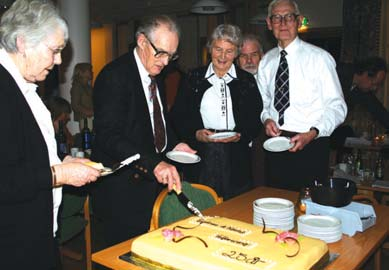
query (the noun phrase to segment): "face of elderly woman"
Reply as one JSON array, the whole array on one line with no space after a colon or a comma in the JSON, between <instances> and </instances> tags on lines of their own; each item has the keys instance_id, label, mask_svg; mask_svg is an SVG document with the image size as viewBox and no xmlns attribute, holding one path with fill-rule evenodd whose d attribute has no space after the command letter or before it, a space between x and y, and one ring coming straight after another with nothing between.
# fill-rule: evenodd
<instances>
[{"instance_id":1,"label":"face of elderly woman","mask_svg":"<svg viewBox=\"0 0 389 270\"><path fill-rule=\"evenodd\" d=\"M65 45L64 34L62 30L58 28L58 29L41 42L36 46L32 48L26 48L25 53L25 57L26 61L25 68L22 72L23 77L28 81L31 82L43 81L54 66L55 65L59 65L62 61L61 56L61 52Z\"/></svg>"},{"instance_id":2,"label":"face of elderly woman","mask_svg":"<svg viewBox=\"0 0 389 270\"><path fill-rule=\"evenodd\" d=\"M233 62L237 54L237 47L233 44L228 41L222 39L218 39L214 41L213 42L211 52L211 56L214 72L220 77L227 73Z\"/></svg>"}]
</instances>

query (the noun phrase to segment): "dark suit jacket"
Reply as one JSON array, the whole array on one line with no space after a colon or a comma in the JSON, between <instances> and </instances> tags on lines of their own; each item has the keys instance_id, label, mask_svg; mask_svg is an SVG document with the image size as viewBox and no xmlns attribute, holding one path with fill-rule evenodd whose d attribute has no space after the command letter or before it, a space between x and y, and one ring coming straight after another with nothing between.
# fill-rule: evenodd
<instances>
[{"instance_id":1,"label":"dark suit jacket","mask_svg":"<svg viewBox=\"0 0 389 270\"><path fill-rule=\"evenodd\" d=\"M47 147L38 125L22 93L9 73L0 64L0 114L4 116L2 120L2 129L0 133L0 141L2 142L0 160L0 169L1 173L0 182L0 269L48 269L54 266L53 211L52 180Z\"/></svg>"},{"instance_id":2,"label":"dark suit jacket","mask_svg":"<svg viewBox=\"0 0 389 270\"><path fill-rule=\"evenodd\" d=\"M128 157L137 153L141 154L141 159L138 164L142 171L147 170L146 175L150 178L154 179L153 170L158 163L162 160L161 155L156 153L155 149L153 132L150 120L150 116L139 73L132 49L130 52L122 56L106 66L104 68L98 76L96 80L93 94L94 108L94 128L96 133L95 140L93 147L93 159L97 160L107 166L109 166ZM176 138L170 127L168 119L166 115L167 110L165 98L163 78L157 76L157 81L159 92L163 105L165 115L168 144L166 149L172 149L177 143Z\"/></svg>"},{"instance_id":3,"label":"dark suit jacket","mask_svg":"<svg viewBox=\"0 0 389 270\"><path fill-rule=\"evenodd\" d=\"M162 161L164 154L157 154L155 149L153 132L147 103L133 51L120 57L104 67L96 79L93 95L94 107L94 127L96 134L94 143L92 147L92 159L109 166L139 152L141 159L133 165L123 168L118 172L99 181L92 190L94 207L105 223L107 244L111 244L127 239L132 236L145 232L148 228L153 204L158 188L153 171L157 164ZM169 125L168 119L165 114L168 143L165 151L172 149L177 143L176 139ZM164 112L167 112L162 78L157 76L157 83L163 106ZM118 235L112 235L114 231Z\"/></svg>"}]
</instances>

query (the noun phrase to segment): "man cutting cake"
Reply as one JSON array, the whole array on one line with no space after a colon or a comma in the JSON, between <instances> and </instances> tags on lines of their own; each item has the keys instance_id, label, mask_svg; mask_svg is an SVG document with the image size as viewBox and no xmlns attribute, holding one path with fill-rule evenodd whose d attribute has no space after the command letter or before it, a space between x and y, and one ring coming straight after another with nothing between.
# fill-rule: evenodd
<instances>
[{"instance_id":1,"label":"man cutting cake","mask_svg":"<svg viewBox=\"0 0 389 270\"><path fill-rule=\"evenodd\" d=\"M157 16L143 21L136 32L136 46L127 53L106 66L97 77L94 90L94 126L96 133L95 141L92 151L92 160L96 160L109 167L118 162L137 153L141 156L140 160L133 165L122 169L116 173L108 176L92 190L92 203L97 216L103 220L104 232L106 244L110 245L120 242L147 231L149 225L153 204L159 189L158 183L165 184L172 190L174 183L179 191L181 187L179 174L174 166L162 160L165 151L176 150L195 153L186 143L178 143L170 127L169 122L165 114L166 106L162 80L159 75L168 62L177 58L176 52L179 41L179 31L176 23L166 16Z\"/></svg>"}]
</instances>

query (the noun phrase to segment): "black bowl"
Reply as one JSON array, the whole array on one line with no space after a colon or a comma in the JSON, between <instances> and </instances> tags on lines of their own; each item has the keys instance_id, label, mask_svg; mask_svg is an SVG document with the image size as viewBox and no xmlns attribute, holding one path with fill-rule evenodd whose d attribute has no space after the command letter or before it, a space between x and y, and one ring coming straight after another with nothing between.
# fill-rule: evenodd
<instances>
[{"instance_id":1,"label":"black bowl","mask_svg":"<svg viewBox=\"0 0 389 270\"><path fill-rule=\"evenodd\" d=\"M341 178L332 178L324 182L319 182L315 181L311 186L310 189L311 198L313 202L323 205L338 207L342 207L348 205L351 201L353 196L356 194L357 190L356 184L353 181Z\"/></svg>"}]
</instances>

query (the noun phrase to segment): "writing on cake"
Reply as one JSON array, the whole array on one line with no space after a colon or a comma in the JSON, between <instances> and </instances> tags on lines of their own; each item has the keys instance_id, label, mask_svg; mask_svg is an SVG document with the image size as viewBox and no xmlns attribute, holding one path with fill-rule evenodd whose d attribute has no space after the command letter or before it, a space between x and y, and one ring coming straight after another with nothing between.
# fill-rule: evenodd
<instances>
[{"instance_id":1,"label":"writing on cake","mask_svg":"<svg viewBox=\"0 0 389 270\"><path fill-rule=\"evenodd\" d=\"M213 228L219 229L220 230L224 230L229 232L236 233L243 236L251 233L251 231L246 229L233 226L224 224L219 224L215 222L210 221L206 219L205 220L196 218L194 218L191 223L196 224L201 224L201 226L207 226Z\"/></svg>"},{"instance_id":2,"label":"writing on cake","mask_svg":"<svg viewBox=\"0 0 389 270\"><path fill-rule=\"evenodd\" d=\"M237 240L233 239L228 236L220 234L216 234L211 237L211 238L219 241L235 245L241 247L247 248L249 249L254 248L257 244L257 243L245 240Z\"/></svg>"},{"instance_id":3,"label":"writing on cake","mask_svg":"<svg viewBox=\"0 0 389 270\"><path fill-rule=\"evenodd\" d=\"M214 255L225 260L227 260L231 262L245 265L245 268L250 269L248 268L255 269L269 269L273 266L277 264L276 262L268 259L262 258L258 256L251 256L245 253L233 250L227 250L223 248L221 248L212 255Z\"/></svg>"}]
</instances>

